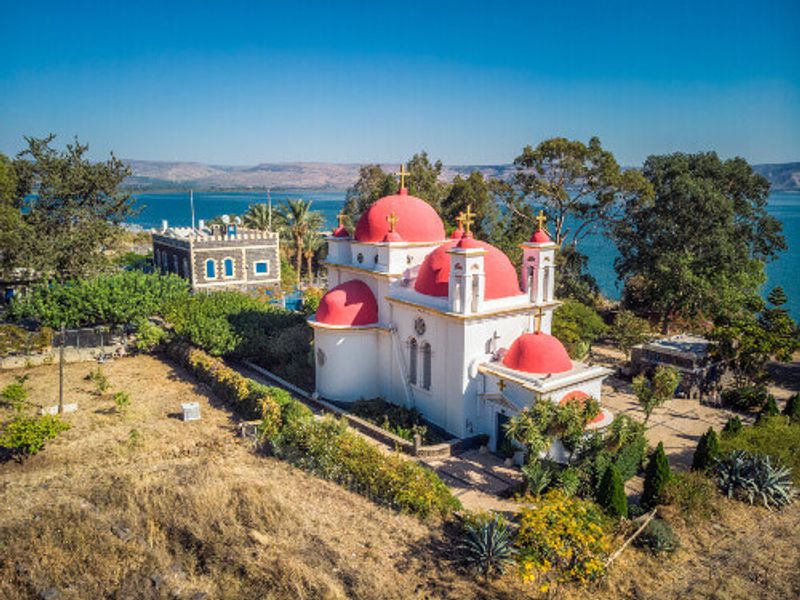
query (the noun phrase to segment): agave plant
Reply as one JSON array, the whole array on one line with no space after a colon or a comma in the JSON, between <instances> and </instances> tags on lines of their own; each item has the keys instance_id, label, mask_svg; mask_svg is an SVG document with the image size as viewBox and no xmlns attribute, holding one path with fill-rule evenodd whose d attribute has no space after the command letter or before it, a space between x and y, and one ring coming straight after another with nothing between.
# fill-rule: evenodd
<instances>
[{"instance_id":1,"label":"agave plant","mask_svg":"<svg viewBox=\"0 0 800 600\"><path fill-rule=\"evenodd\" d=\"M536 460L526 464L522 467L522 471L525 477L528 491L535 496L541 495L551 482L553 477L552 472L538 460Z\"/></svg>"},{"instance_id":2,"label":"agave plant","mask_svg":"<svg viewBox=\"0 0 800 600\"><path fill-rule=\"evenodd\" d=\"M791 470L779 464L773 464L771 458L766 455L755 454L741 450L737 450L717 462L717 468L718 482L723 492L729 497L738 497L745 500L751 504L759 503L768 508L779 508L789 505L794 499L797 493L792 484Z\"/></svg>"},{"instance_id":3,"label":"agave plant","mask_svg":"<svg viewBox=\"0 0 800 600\"><path fill-rule=\"evenodd\" d=\"M486 579L493 573L503 573L508 566L514 563L516 551L512 544L507 526L499 516L494 518L466 524L464 538L459 546L464 555L464 559L467 564Z\"/></svg>"}]
</instances>

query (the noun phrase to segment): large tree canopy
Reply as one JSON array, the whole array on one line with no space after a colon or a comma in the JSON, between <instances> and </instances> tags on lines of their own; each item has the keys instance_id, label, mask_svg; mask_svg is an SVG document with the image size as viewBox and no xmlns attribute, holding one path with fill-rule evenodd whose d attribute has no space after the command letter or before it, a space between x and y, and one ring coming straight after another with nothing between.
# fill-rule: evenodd
<instances>
[{"instance_id":1,"label":"large tree canopy","mask_svg":"<svg viewBox=\"0 0 800 600\"><path fill-rule=\"evenodd\" d=\"M89 275L109 265L107 250L114 245L122 231L119 225L133 210L130 195L120 192L119 186L130 171L114 154L105 162L90 162L85 156L89 147L76 141L60 151L51 147L54 135L42 139L26 138L28 149L19 154L13 164L17 183L15 193L9 204L19 212L16 216L6 212L0 222L0 236L4 240L3 259L5 270L16 268L34 269L43 276L69 279ZM23 239L11 228L23 227Z\"/></svg>"},{"instance_id":2,"label":"large tree canopy","mask_svg":"<svg viewBox=\"0 0 800 600\"><path fill-rule=\"evenodd\" d=\"M624 218L616 222L614 234L620 255L615 264L618 275L625 285L624 301L629 307L659 318L665 333L675 318L692 319L701 316L715 320L739 311L743 307L758 308L757 288L764 282L763 264L786 248L779 221L765 212L769 183L740 158L722 161L713 153L650 156L645 162L643 173L655 190L655 201L650 204L627 202Z\"/></svg>"}]
</instances>

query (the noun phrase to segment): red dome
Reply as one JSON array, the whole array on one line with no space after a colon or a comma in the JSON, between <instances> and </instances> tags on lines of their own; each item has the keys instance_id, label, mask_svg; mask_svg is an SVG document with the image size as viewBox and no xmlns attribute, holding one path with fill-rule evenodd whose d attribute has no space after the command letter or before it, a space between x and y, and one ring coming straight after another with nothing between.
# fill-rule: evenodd
<instances>
[{"instance_id":1,"label":"red dome","mask_svg":"<svg viewBox=\"0 0 800 600\"><path fill-rule=\"evenodd\" d=\"M532 373L540 374L559 373L568 371L572 369L572 363L562 343L553 336L541 332L537 333L525 333L515 340L503 359L503 365L516 370Z\"/></svg>"},{"instance_id":2,"label":"red dome","mask_svg":"<svg viewBox=\"0 0 800 600\"><path fill-rule=\"evenodd\" d=\"M530 241L534 243L547 243L552 241L548 234L545 230L537 230L532 236Z\"/></svg>"},{"instance_id":3,"label":"red dome","mask_svg":"<svg viewBox=\"0 0 800 600\"><path fill-rule=\"evenodd\" d=\"M466 244L470 247L477 247L485 250L484 261L485 283L484 299L489 300L521 294L516 271L507 256L500 250L485 242L470 239ZM462 243L465 238L459 240L452 240L441 245L427 256L421 264L415 283L415 290L426 295L444 297L448 296L448 286L450 262L450 257L447 251Z\"/></svg>"},{"instance_id":4,"label":"red dome","mask_svg":"<svg viewBox=\"0 0 800 600\"><path fill-rule=\"evenodd\" d=\"M340 238L345 238L349 237L349 233L346 228L342 226L338 226L332 233L333 237Z\"/></svg>"},{"instance_id":5,"label":"red dome","mask_svg":"<svg viewBox=\"0 0 800 600\"><path fill-rule=\"evenodd\" d=\"M423 200L407 194L406 188L401 188L400 193L384 197L373 203L361 217L356 227L354 238L359 242L382 242L391 228L386 218L393 213L397 218L395 229L402 239L408 242L436 242L446 239L443 223L434 209Z\"/></svg>"},{"instance_id":6,"label":"red dome","mask_svg":"<svg viewBox=\"0 0 800 600\"><path fill-rule=\"evenodd\" d=\"M350 280L331 289L322 298L316 313L316 320L321 323L332 325L347 326L356 326L373 324L378 321L378 308L376 300L370 288L363 282L359 280Z\"/></svg>"}]
</instances>

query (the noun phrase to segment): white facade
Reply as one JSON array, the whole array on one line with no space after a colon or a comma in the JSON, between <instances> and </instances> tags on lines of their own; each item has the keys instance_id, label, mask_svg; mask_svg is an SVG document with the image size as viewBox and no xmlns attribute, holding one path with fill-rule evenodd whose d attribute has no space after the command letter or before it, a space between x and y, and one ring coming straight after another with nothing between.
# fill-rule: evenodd
<instances>
[{"instance_id":1,"label":"white facade","mask_svg":"<svg viewBox=\"0 0 800 600\"><path fill-rule=\"evenodd\" d=\"M575 363L570 371L556 374L533 374L507 368L499 358L521 334L534 331L538 314L540 331L550 334L553 310L558 304L554 297L554 243L525 243L519 294L486 301L484 296L488 278L484 268L485 249L468 245L448 250L450 272L446 298L416 292L413 281L425 257L449 240L432 243L383 242L366 244L349 238L328 238L328 288L356 279L368 285L378 305L378 322L362 326L328 325L313 318L308 321L315 331L316 391L323 398L343 402L379 397L420 411L427 420L459 438L488 434L491 448L495 448L501 422L542 397L558 402L568 393L579 390L599 401L606 369Z\"/></svg>"}]
</instances>

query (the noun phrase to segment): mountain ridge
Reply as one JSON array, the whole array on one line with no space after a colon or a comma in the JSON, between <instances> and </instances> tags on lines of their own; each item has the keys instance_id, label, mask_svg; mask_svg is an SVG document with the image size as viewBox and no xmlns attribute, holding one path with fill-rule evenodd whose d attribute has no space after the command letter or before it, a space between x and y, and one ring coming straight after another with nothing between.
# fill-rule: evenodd
<instances>
[{"instance_id":1,"label":"mountain ridge","mask_svg":"<svg viewBox=\"0 0 800 600\"><path fill-rule=\"evenodd\" d=\"M343 190L349 188L357 180L361 163L296 162L276 163L260 163L248 166L218 165L187 161L156 161L125 159L125 163L131 167L132 173L123 184L128 189L146 190L159 189L315 189ZM769 163L753 165L754 170L769 179L773 191L800 191L800 162L783 163ZM515 172L513 164L477 165L446 165L443 169L443 179L450 181L457 175L466 176L476 169L488 177L507 179ZM379 165L387 171L397 168L395 163Z\"/></svg>"}]
</instances>

